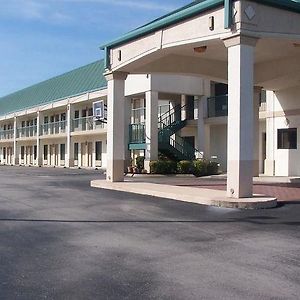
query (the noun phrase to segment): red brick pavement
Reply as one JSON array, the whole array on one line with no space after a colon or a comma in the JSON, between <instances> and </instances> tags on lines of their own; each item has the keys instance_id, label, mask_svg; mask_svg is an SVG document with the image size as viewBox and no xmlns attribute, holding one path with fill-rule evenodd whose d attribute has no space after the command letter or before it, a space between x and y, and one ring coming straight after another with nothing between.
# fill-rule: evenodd
<instances>
[{"instance_id":1,"label":"red brick pavement","mask_svg":"<svg viewBox=\"0 0 300 300\"><path fill-rule=\"evenodd\" d=\"M292 183L255 183L253 188L254 194L262 194L275 197L280 201L300 201L300 184ZM197 183L189 184L177 184L175 185L188 186L220 190L226 190L226 181L219 181L221 180L216 181L210 180L212 181L201 181L201 179Z\"/></svg>"},{"instance_id":2,"label":"red brick pavement","mask_svg":"<svg viewBox=\"0 0 300 300\"><path fill-rule=\"evenodd\" d=\"M132 180L137 181L144 181L163 184L179 186L186 186L213 189L222 190L226 190L226 180L218 178L210 179L212 178L181 177L175 176L159 176L161 177L150 176L142 177L134 177ZM299 201L300 204L300 183L271 183L255 182L254 185L254 190L253 188L255 194L262 194L275 197L280 201L294 201L292 202Z\"/></svg>"}]
</instances>

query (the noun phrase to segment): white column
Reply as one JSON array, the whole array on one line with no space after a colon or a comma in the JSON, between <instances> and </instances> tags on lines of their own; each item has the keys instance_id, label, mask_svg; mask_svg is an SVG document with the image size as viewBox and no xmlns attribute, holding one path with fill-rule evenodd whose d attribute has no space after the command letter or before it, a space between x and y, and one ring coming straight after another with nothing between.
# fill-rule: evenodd
<instances>
[{"instance_id":1,"label":"white column","mask_svg":"<svg viewBox=\"0 0 300 300\"><path fill-rule=\"evenodd\" d=\"M65 166L68 167L73 167L74 165L74 155L73 151L71 135L72 129L72 119L74 114L74 110L73 105L69 104L68 104L67 109L67 122L66 126L67 140L66 151L65 162Z\"/></svg>"},{"instance_id":2,"label":"white column","mask_svg":"<svg viewBox=\"0 0 300 300\"><path fill-rule=\"evenodd\" d=\"M132 110L131 99L130 97L126 97L125 102L124 113L125 117L124 136L124 142L125 160L125 169L129 166L131 165L131 152L128 148L129 142L129 126L131 123L131 114ZM145 116L142 116L142 119L145 119Z\"/></svg>"},{"instance_id":3,"label":"white column","mask_svg":"<svg viewBox=\"0 0 300 300\"><path fill-rule=\"evenodd\" d=\"M82 152L83 150L81 146L82 145L81 140L78 142L78 167L82 167L83 165L82 156Z\"/></svg>"},{"instance_id":4,"label":"white column","mask_svg":"<svg viewBox=\"0 0 300 300\"><path fill-rule=\"evenodd\" d=\"M253 159L253 176L255 177L259 176L259 142L260 138L259 131L259 108L260 98L261 88L259 87L255 87L254 89L253 108L253 124L254 132L253 130L254 137L253 142L254 140L253 148L254 146Z\"/></svg>"},{"instance_id":5,"label":"white column","mask_svg":"<svg viewBox=\"0 0 300 300\"><path fill-rule=\"evenodd\" d=\"M199 151L203 156L203 158L210 159L210 126L207 124L205 124L205 119L207 115L207 96L203 96L199 99L198 104L198 109L197 130L197 142L198 140L197 148Z\"/></svg>"},{"instance_id":6,"label":"white column","mask_svg":"<svg viewBox=\"0 0 300 300\"><path fill-rule=\"evenodd\" d=\"M124 163L125 159L124 150L125 144L124 127L125 123L124 119L125 93L125 80L127 77L127 73L119 72L115 72L111 73L107 73L105 76L108 82L108 88L107 105L108 113L107 136L108 145L107 146L107 171L106 180L113 182L124 181Z\"/></svg>"},{"instance_id":7,"label":"white column","mask_svg":"<svg viewBox=\"0 0 300 300\"><path fill-rule=\"evenodd\" d=\"M17 165L19 163L18 158L19 156L18 155L17 138L17 117L14 117L14 127L13 144L13 160L12 164L15 165Z\"/></svg>"},{"instance_id":8,"label":"white column","mask_svg":"<svg viewBox=\"0 0 300 300\"><path fill-rule=\"evenodd\" d=\"M248 37L238 36L224 41L227 48L228 46L228 153L227 180L227 196L235 198L252 197L253 193L253 129L253 87L254 59L254 51L257 40Z\"/></svg>"},{"instance_id":9,"label":"white column","mask_svg":"<svg viewBox=\"0 0 300 300\"><path fill-rule=\"evenodd\" d=\"M197 148L199 151L203 156L203 158L210 159L210 125L206 124L205 123L205 117L206 119L208 114L207 109L207 99L210 97L211 93L211 84L210 80L202 79L203 89L203 94L200 98L199 96L198 105L198 109L197 130L197 142L198 140Z\"/></svg>"},{"instance_id":10,"label":"white column","mask_svg":"<svg viewBox=\"0 0 300 300\"><path fill-rule=\"evenodd\" d=\"M154 91L148 91L145 93L146 105L146 124L145 128L146 136L146 140L145 161L145 169L150 173L150 162L158 159L158 92Z\"/></svg>"},{"instance_id":11,"label":"white column","mask_svg":"<svg viewBox=\"0 0 300 300\"><path fill-rule=\"evenodd\" d=\"M181 107L183 107L185 108L182 108L181 113L181 120L186 120L187 116L187 111L186 113L187 107L186 108L187 102L187 96L185 95L181 95Z\"/></svg>"},{"instance_id":12,"label":"white column","mask_svg":"<svg viewBox=\"0 0 300 300\"><path fill-rule=\"evenodd\" d=\"M42 123L41 121L42 117L42 113L38 111L37 114L37 134L36 138L37 148L37 154L36 165L38 166L42 166L43 164L43 152L42 150L40 137L41 135L41 127Z\"/></svg>"},{"instance_id":13,"label":"white column","mask_svg":"<svg viewBox=\"0 0 300 300\"><path fill-rule=\"evenodd\" d=\"M275 127L274 108L274 92L272 91L267 91L266 96L267 115L266 122L266 158L264 163L265 169L265 170L264 174L268 176L274 176L275 174L275 151L276 131Z\"/></svg>"}]
</instances>

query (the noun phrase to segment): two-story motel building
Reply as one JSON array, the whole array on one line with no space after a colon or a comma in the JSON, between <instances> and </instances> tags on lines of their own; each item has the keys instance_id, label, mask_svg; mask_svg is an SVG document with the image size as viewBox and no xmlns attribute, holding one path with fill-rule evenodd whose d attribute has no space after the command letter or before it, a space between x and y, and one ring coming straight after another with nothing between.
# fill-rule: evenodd
<instances>
[{"instance_id":1,"label":"two-story motel building","mask_svg":"<svg viewBox=\"0 0 300 300\"><path fill-rule=\"evenodd\" d=\"M206 0L197 1L148 24L104 46L106 60L96 62L4 97L0 98L0 163L48 166L107 167L107 179L113 181L122 180L124 168L130 163L130 157L145 155L145 168L149 171L149 162L156 159L160 151L177 159L190 159L200 157L219 160L223 171L228 170L228 195L234 197L252 196L252 177L260 173L271 176L300 176L300 144L299 140L300 108L298 96L300 92L300 4L293 1L261 1L247 0L233 1ZM96 120L93 115L93 103L102 100L108 105L108 124Z\"/></svg>"}]
</instances>

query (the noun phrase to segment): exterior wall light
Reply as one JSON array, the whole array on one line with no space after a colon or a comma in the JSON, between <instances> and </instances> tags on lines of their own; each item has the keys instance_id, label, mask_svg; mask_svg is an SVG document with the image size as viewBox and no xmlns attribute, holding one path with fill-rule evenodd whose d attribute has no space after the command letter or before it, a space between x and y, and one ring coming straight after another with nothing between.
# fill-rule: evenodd
<instances>
[{"instance_id":1,"label":"exterior wall light","mask_svg":"<svg viewBox=\"0 0 300 300\"><path fill-rule=\"evenodd\" d=\"M206 52L207 48L207 46L200 46L202 47L198 47L194 48L194 52L198 53L202 53Z\"/></svg>"},{"instance_id":2,"label":"exterior wall light","mask_svg":"<svg viewBox=\"0 0 300 300\"><path fill-rule=\"evenodd\" d=\"M214 16L210 16L209 19L209 28L212 32L214 29Z\"/></svg>"}]
</instances>

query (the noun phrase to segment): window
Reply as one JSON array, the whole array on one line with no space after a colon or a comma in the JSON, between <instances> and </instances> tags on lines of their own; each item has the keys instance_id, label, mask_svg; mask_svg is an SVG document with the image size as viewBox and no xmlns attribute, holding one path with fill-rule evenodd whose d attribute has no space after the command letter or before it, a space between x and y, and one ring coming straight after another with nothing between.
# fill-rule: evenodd
<instances>
[{"instance_id":1,"label":"window","mask_svg":"<svg viewBox=\"0 0 300 300\"><path fill-rule=\"evenodd\" d=\"M79 117L79 110L76 110L74 113L74 123L73 124L74 128L78 128L79 126L79 119L78 121Z\"/></svg>"},{"instance_id":2,"label":"window","mask_svg":"<svg viewBox=\"0 0 300 300\"><path fill-rule=\"evenodd\" d=\"M78 160L78 151L79 153L78 148L78 143L74 143L74 160Z\"/></svg>"},{"instance_id":3,"label":"window","mask_svg":"<svg viewBox=\"0 0 300 300\"><path fill-rule=\"evenodd\" d=\"M101 161L102 151L102 143L101 141L97 141L96 144L96 159L97 161Z\"/></svg>"},{"instance_id":4,"label":"window","mask_svg":"<svg viewBox=\"0 0 300 300\"><path fill-rule=\"evenodd\" d=\"M25 159L24 158L25 149L24 148L26 147L22 146L21 147L21 160Z\"/></svg>"},{"instance_id":5,"label":"window","mask_svg":"<svg viewBox=\"0 0 300 300\"><path fill-rule=\"evenodd\" d=\"M61 118L61 122L62 122L60 126L62 132L64 132L66 127L66 122L65 124L66 117L66 113L62 113L60 117Z\"/></svg>"},{"instance_id":6,"label":"window","mask_svg":"<svg viewBox=\"0 0 300 300\"><path fill-rule=\"evenodd\" d=\"M60 160L65 160L65 144L61 144L60 147Z\"/></svg>"},{"instance_id":7,"label":"window","mask_svg":"<svg viewBox=\"0 0 300 300\"><path fill-rule=\"evenodd\" d=\"M6 159L6 147L3 147L3 159Z\"/></svg>"},{"instance_id":8,"label":"window","mask_svg":"<svg viewBox=\"0 0 300 300\"><path fill-rule=\"evenodd\" d=\"M182 137L184 141L192 147L195 148L195 137L193 136L184 136L186 137Z\"/></svg>"},{"instance_id":9,"label":"window","mask_svg":"<svg viewBox=\"0 0 300 300\"><path fill-rule=\"evenodd\" d=\"M48 116L45 116L44 119L44 124L46 124L50 121L49 120Z\"/></svg>"},{"instance_id":10,"label":"window","mask_svg":"<svg viewBox=\"0 0 300 300\"><path fill-rule=\"evenodd\" d=\"M44 154L43 152L44 156L44 160L47 160L48 158L48 145L44 145Z\"/></svg>"},{"instance_id":11,"label":"window","mask_svg":"<svg viewBox=\"0 0 300 300\"><path fill-rule=\"evenodd\" d=\"M278 136L277 134L278 142L278 149L297 149L297 128L291 128L287 129L278 129Z\"/></svg>"},{"instance_id":12,"label":"window","mask_svg":"<svg viewBox=\"0 0 300 300\"><path fill-rule=\"evenodd\" d=\"M37 158L37 145L34 145L34 160L38 159Z\"/></svg>"},{"instance_id":13,"label":"window","mask_svg":"<svg viewBox=\"0 0 300 300\"><path fill-rule=\"evenodd\" d=\"M261 90L260 95L260 105L262 103L266 103L266 90Z\"/></svg>"}]
</instances>

